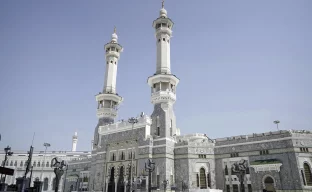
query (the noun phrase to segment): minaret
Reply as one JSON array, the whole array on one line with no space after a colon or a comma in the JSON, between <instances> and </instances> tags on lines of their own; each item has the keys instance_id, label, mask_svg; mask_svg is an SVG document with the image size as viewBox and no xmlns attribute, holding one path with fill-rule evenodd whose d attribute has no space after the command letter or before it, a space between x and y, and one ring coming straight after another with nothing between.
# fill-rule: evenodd
<instances>
[{"instance_id":1,"label":"minaret","mask_svg":"<svg viewBox=\"0 0 312 192\"><path fill-rule=\"evenodd\" d=\"M123 50L122 46L117 42L118 38L116 31L116 26L112 35L111 41L104 46L106 61L106 68L105 73L104 86L103 91L96 95L96 100L98 103L97 112L97 116L99 120L98 124L95 130L94 141L94 146L97 146L99 141L98 134L98 127L106 124L113 123L118 111L118 105L122 102L123 98L117 94L116 90L116 86L117 68L119 57L120 59L120 54Z\"/></svg>"},{"instance_id":2,"label":"minaret","mask_svg":"<svg viewBox=\"0 0 312 192\"><path fill-rule=\"evenodd\" d=\"M152 23L155 30L157 52L156 73L152 76L148 78L148 83L151 88L151 102L154 106L154 110L151 116L152 120L151 131L151 135L153 133L154 141L161 140L161 142L154 142L153 149L153 158L156 165L160 165L158 168L160 175L159 181L169 180L174 173L171 172L171 168L174 167L174 155L173 150L174 142L174 136L178 134L176 127L176 120L173 108L173 105L176 100L176 87L179 82L179 79L171 73L170 56L170 48L172 33L172 28L174 24L171 19L167 17L167 12L164 8L164 3L163 1L159 17ZM160 149L164 155L157 154ZM166 186L170 186L174 183L170 183Z\"/></svg>"},{"instance_id":3,"label":"minaret","mask_svg":"<svg viewBox=\"0 0 312 192\"><path fill-rule=\"evenodd\" d=\"M155 30L157 52L156 73L152 76L148 78L148 83L151 88L151 101L154 106L154 111L152 115L153 122L152 129L152 133L159 137L172 137L176 132L176 120L173 109L173 105L176 100L176 87L179 82L179 80L175 75L171 74L170 55L170 39L172 35L172 28L174 24L171 19L167 17L167 12L164 8L164 1L162 7L160 11L160 16L153 22L153 26Z\"/></svg>"},{"instance_id":4,"label":"minaret","mask_svg":"<svg viewBox=\"0 0 312 192\"><path fill-rule=\"evenodd\" d=\"M76 150L78 138L77 132L75 132L72 138L72 152L75 152Z\"/></svg>"}]
</instances>

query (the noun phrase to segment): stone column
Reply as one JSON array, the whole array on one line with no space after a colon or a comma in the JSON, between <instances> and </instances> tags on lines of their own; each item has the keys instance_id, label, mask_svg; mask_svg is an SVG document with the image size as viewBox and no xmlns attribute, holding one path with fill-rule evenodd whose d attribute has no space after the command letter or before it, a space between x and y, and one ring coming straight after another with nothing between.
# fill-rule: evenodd
<instances>
[{"instance_id":1,"label":"stone column","mask_svg":"<svg viewBox=\"0 0 312 192\"><path fill-rule=\"evenodd\" d=\"M107 177L105 187L105 192L108 192L108 189L109 177Z\"/></svg>"},{"instance_id":2,"label":"stone column","mask_svg":"<svg viewBox=\"0 0 312 192\"><path fill-rule=\"evenodd\" d=\"M118 180L119 179L115 178L115 192L117 192L117 184Z\"/></svg>"},{"instance_id":3,"label":"stone column","mask_svg":"<svg viewBox=\"0 0 312 192\"><path fill-rule=\"evenodd\" d=\"M127 186L127 181L128 180L124 179L124 192L126 192ZM124 176L124 178L125 178L125 177Z\"/></svg>"}]
</instances>

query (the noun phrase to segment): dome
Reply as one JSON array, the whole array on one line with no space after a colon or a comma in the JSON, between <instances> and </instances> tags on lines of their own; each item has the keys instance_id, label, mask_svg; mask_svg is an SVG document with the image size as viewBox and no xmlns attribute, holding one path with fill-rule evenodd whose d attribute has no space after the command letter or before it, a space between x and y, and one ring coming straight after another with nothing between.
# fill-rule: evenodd
<instances>
[{"instance_id":1,"label":"dome","mask_svg":"<svg viewBox=\"0 0 312 192\"><path fill-rule=\"evenodd\" d=\"M163 7L160 11L160 17L164 17L167 18L167 12Z\"/></svg>"}]
</instances>

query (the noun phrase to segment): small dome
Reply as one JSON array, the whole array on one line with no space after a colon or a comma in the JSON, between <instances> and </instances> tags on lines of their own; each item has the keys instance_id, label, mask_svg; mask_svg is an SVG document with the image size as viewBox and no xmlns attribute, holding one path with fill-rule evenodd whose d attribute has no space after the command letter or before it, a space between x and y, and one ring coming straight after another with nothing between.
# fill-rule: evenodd
<instances>
[{"instance_id":1,"label":"small dome","mask_svg":"<svg viewBox=\"0 0 312 192\"><path fill-rule=\"evenodd\" d=\"M117 34L115 33L113 33L112 36L112 42L117 42L118 38Z\"/></svg>"},{"instance_id":2,"label":"small dome","mask_svg":"<svg viewBox=\"0 0 312 192\"><path fill-rule=\"evenodd\" d=\"M167 18L167 12L163 7L160 11L160 17L164 17Z\"/></svg>"}]
</instances>

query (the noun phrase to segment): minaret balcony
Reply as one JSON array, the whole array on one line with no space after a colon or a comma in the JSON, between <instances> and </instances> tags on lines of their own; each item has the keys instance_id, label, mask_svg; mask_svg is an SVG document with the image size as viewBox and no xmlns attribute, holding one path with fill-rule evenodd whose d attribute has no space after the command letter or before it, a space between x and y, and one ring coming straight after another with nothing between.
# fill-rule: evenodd
<instances>
[{"instance_id":1,"label":"minaret balcony","mask_svg":"<svg viewBox=\"0 0 312 192\"><path fill-rule=\"evenodd\" d=\"M174 103L176 100L176 94L172 91L174 90L167 89L166 91L162 90L155 92L151 94L151 103L154 104L161 103L165 103L169 102Z\"/></svg>"},{"instance_id":2,"label":"minaret balcony","mask_svg":"<svg viewBox=\"0 0 312 192\"><path fill-rule=\"evenodd\" d=\"M117 110L118 112L117 108L101 108L97 109L97 117L99 118L108 117L115 118L117 115Z\"/></svg>"},{"instance_id":3,"label":"minaret balcony","mask_svg":"<svg viewBox=\"0 0 312 192\"><path fill-rule=\"evenodd\" d=\"M157 31L155 33L156 35L160 33L161 34L163 34L164 33L169 35L170 37L172 34L172 30L167 27L161 27L155 30Z\"/></svg>"},{"instance_id":4,"label":"minaret balcony","mask_svg":"<svg viewBox=\"0 0 312 192\"><path fill-rule=\"evenodd\" d=\"M96 101L109 100L115 101L118 104L122 102L123 100L123 98L117 94L111 93L98 93L100 94L96 95Z\"/></svg>"},{"instance_id":5,"label":"minaret balcony","mask_svg":"<svg viewBox=\"0 0 312 192\"><path fill-rule=\"evenodd\" d=\"M106 57L114 57L119 58L120 56L120 52L113 51L110 51L106 52Z\"/></svg>"}]
</instances>

